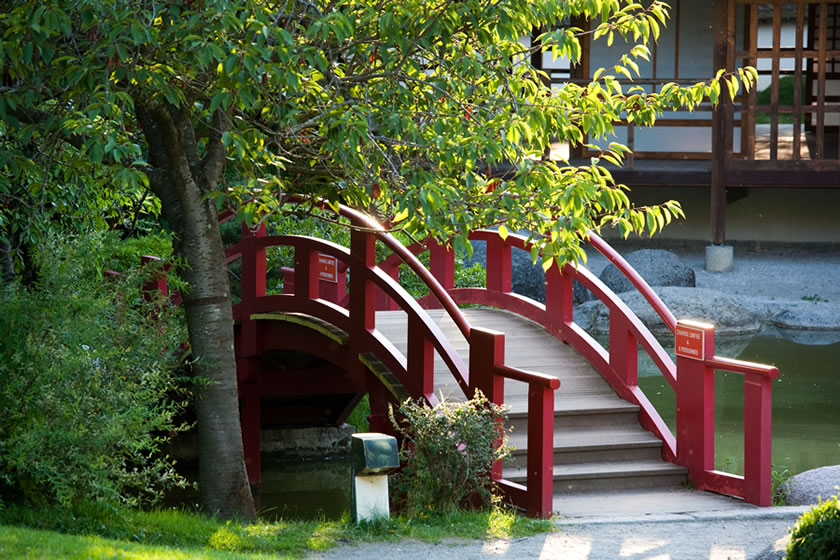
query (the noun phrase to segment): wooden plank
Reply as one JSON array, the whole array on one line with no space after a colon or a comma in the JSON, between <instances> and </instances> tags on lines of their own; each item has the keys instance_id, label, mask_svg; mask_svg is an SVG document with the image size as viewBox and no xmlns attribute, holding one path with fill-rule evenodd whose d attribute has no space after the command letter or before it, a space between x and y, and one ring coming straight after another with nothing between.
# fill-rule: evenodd
<instances>
[{"instance_id":1,"label":"wooden plank","mask_svg":"<svg viewBox=\"0 0 840 560\"><path fill-rule=\"evenodd\" d=\"M748 159L754 159L755 155L755 106L757 102L757 83L750 90L746 108L742 113L742 119L743 123L741 127L742 141L742 153ZM745 21L748 22L748 30L745 34L745 40L747 44L745 46L749 53L747 60L747 64L754 67L758 64L756 56L757 49L758 7L754 5L746 5L748 17L745 17Z\"/></svg>"},{"instance_id":2,"label":"wooden plank","mask_svg":"<svg viewBox=\"0 0 840 560\"><path fill-rule=\"evenodd\" d=\"M793 140L792 157L794 161L800 160L802 127L801 117L802 113L802 71L804 32L804 8L803 4L799 3L796 9L796 32L795 30L796 42L794 60L795 69L794 74L793 128Z\"/></svg>"},{"instance_id":3,"label":"wooden plank","mask_svg":"<svg viewBox=\"0 0 840 560\"><path fill-rule=\"evenodd\" d=\"M819 160L824 158L825 135L825 121L826 73L827 24L827 5L824 3L819 5L818 60L818 72L817 81L818 85L817 104L817 121L815 159Z\"/></svg>"},{"instance_id":4,"label":"wooden plank","mask_svg":"<svg viewBox=\"0 0 840 560\"><path fill-rule=\"evenodd\" d=\"M720 104L714 113L714 122L712 132L712 163L710 197L711 243L721 246L725 241L725 169L728 149L727 136L728 123L726 105L730 100L726 88L722 88ZM730 34L729 29L730 24L734 25L734 14L730 16L730 4L734 11L734 5L728 0L714 0L714 53L713 64L715 70L727 67L728 55L730 48L728 43Z\"/></svg>"},{"instance_id":5,"label":"wooden plank","mask_svg":"<svg viewBox=\"0 0 840 560\"><path fill-rule=\"evenodd\" d=\"M779 118L779 74L780 62L779 55L781 39L781 4L773 4L773 19L772 23L773 27L772 51L773 55L772 60L771 96L770 129L770 160L778 160L778 148L779 136L778 132Z\"/></svg>"}]
</instances>

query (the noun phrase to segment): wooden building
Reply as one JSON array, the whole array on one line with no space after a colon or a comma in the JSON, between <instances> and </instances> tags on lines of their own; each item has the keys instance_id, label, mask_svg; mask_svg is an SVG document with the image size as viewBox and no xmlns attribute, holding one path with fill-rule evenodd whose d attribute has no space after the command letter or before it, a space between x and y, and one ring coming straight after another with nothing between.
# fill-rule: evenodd
<instances>
[{"instance_id":1,"label":"wooden building","mask_svg":"<svg viewBox=\"0 0 840 560\"><path fill-rule=\"evenodd\" d=\"M726 215L727 191L761 188L840 187L840 2L817 0L760 1L756 0L670 0L671 19L653 49L650 63L641 65L641 76L632 82L653 91L668 82L690 84L709 79L720 67L731 71L744 66L756 66L760 75L758 87L730 101L725 93L716 109L707 104L698 111L665 114L653 129L628 126L617 127L615 140L626 144L635 152L623 168L612 170L616 181L632 186L683 186L708 187L712 245L723 245L726 241ZM531 62L551 73L552 82L586 81L597 68L614 65L621 44L609 49L603 41L585 42L583 61L575 67L550 59L550 55L535 56ZM573 162L591 155L580 148L570 154Z\"/></svg>"}]
</instances>

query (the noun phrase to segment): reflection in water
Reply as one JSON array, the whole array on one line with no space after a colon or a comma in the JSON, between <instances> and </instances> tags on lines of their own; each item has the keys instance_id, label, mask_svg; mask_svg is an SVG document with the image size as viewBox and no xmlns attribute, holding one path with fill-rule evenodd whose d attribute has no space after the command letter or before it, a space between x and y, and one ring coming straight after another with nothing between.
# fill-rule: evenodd
<instances>
[{"instance_id":1,"label":"reflection in water","mask_svg":"<svg viewBox=\"0 0 840 560\"><path fill-rule=\"evenodd\" d=\"M284 519L300 519L331 520L338 519L350 509L351 462L347 459L295 462L274 461L263 456L261 489L256 497L257 507L261 518L265 520Z\"/></svg>"},{"instance_id":2,"label":"reflection in water","mask_svg":"<svg viewBox=\"0 0 840 560\"><path fill-rule=\"evenodd\" d=\"M752 336L740 352L729 354L723 344L718 344L718 355L774 365L779 368L781 376L773 385L773 440L772 445L773 463L778 471L787 469L793 474L821 466L840 464L840 343L809 345L800 343L809 339L802 332L796 342L767 333ZM743 375L719 371L715 378L716 468L730 472L743 473ZM639 368L640 372L639 384L674 433L675 429L674 393L651 363L640 358Z\"/></svg>"}]
</instances>

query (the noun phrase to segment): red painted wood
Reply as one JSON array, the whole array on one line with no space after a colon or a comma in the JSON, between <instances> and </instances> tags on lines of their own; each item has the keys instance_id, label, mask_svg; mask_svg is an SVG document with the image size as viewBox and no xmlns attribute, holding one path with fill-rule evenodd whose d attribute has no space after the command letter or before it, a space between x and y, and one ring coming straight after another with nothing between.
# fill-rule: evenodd
<instances>
[{"instance_id":1,"label":"red painted wood","mask_svg":"<svg viewBox=\"0 0 840 560\"><path fill-rule=\"evenodd\" d=\"M745 501L761 506L772 506L772 436L771 432L772 422L772 382L769 377L760 373L747 373L744 378L744 479L745 483L743 496Z\"/></svg>"},{"instance_id":2,"label":"red painted wood","mask_svg":"<svg viewBox=\"0 0 840 560\"><path fill-rule=\"evenodd\" d=\"M487 290L499 292L510 292L512 288L512 279L511 248L510 244L505 243L498 235L487 239L486 244L486 286Z\"/></svg>"},{"instance_id":3,"label":"red painted wood","mask_svg":"<svg viewBox=\"0 0 840 560\"><path fill-rule=\"evenodd\" d=\"M677 357L676 427L677 461L688 468L689 479L699 489L706 489L706 471L714 470L714 370L706 366L704 362L682 357Z\"/></svg>"},{"instance_id":4,"label":"red painted wood","mask_svg":"<svg viewBox=\"0 0 840 560\"><path fill-rule=\"evenodd\" d=\"M504 363L504 334L500 332L473 327L471 331L470 342L470 374L472 394L469 396L474 396L475 391L480 391L491 402L500 406L504 404L504 378L496 374L496 365ZM500 480L502 476L502 462L497 460L492 469L492 480ZM500 432L499 438L503 437Z\"/></svg>"},{"instance_id":5,"label":"red painted wood","mask_svg":"<svg viewBox=\"0 0 840 560\"><path fill-rule=\"evenodd\" d=\"M433 239L429 239L428 246L430 257L430 270L433 276L445 290L450 290L454 288L454 272L455 268L454 257L454 251L443 246Z\"/></svg>"},{"instance_id":6,"label":"red painted wood","mask_svg":"<svg viewBox=\"0 0 840 560\"><path fill-rule=\"evenodd\" d=\"M631 331L630 324L623 315L611 313L609 327L609 346L610 366L622 384L628 387L638 386L638 346L637 339Z\"/></svg>"},{"instance_id":7,"label":"red painted wood","mask_svg":"<svg viewBox=\"0 0 840 560\"><path fill-rule=\"evenodd\" d=\"M420 318L416 315L409 315L407 329L408 340L407 351L408 376L417 390L427 399L434 399L434 347L426 336L425 326Z\"/></svg>"},{"instance_id":8,"label":"red painted wood","mask_svg":"<svg viewBox=\"0 0 840 560\"><path fill-rule=\"evenodd\" d=\"M262 336L257 343L248 342L248 332L257 327L271 333L270 321L252 322L252 313L278 311L305 313L325 320L350 334L351 345L344 350L353 381L371 392L373 429L389 430L385 406L393 399L355 359L360 352L373 352L413 393L435 403L431 374L432 357L437 350L466 394L479 387L494 401L503 402L503 377L529 382L528 487L498 480L504 495L533 515L550 515L553 423L553 391L558 380L504 366L503 334L472 329L455 303L477 303L511 310L535 321L582 353L622 397L641 406L640 423L664 440L664 458L686 464L697 486L741 496L754 503L769 503L771 380L778 376L777 369L714 356L713 333L705 361L680 358L676 364L627 306L584 267L568 265L561 272L554 267L546 273L546 305L511 293L511 250L531 250L524 236L510 235L504 241L493 231L474 232L469 239L487 241L487 289L454 289L454 258L451 252L430 243L431 272L421 266L415 255L426 249L420 246L403 247L370 218L344 207L339 213L366 229L351 234L351 251L322 240L292 236L264 236L264 229L244 235L241 243L227 250L227 259L243 258L243 302L234 307L238 356L259 354L260 345L277 344L279 334ZM714 368L745 374L745 478L714 471ZM677 393L677 439L670 432L637 384L636 367L638 346L648 353ZM572 313L573 280L578 280L609 307L611 320L609 353L574 323ZM264 259L265 246L293 245L297 259L293 278L287 276L283 296L265 296ZM401 355L375 328L374 308L402 308L409 314L409 359ZM353 271L348 311L348 296L338 287L328 292L313 279L312 257L321 251L335 256ZM590 243L626 274L673 332L676 321L658 297L612 248L592 233ZM466 339L472 343L470 373L440 330L422 311L422 307L445 307ZM394 282L400 262L405 262L430 288L431 295L417 303ZM376 240L395 253L379 267L374 266ZM243 378L260 382L259 372L252 374L250 365Z\"/></svg>"},{"instance_id":9,"label":"red painted wood","mask_svg":"<svg viewBox=\"0 0 840 560\"><path fill-rule=\"evenodd\" d=\"M528 515L546 518L551 517L553 492L553 447L554 425L554 394L551 388L532 383L529 387L528 394L528 444L527 475L528 500L527 511Z\"/></svg>"}]
</instances>

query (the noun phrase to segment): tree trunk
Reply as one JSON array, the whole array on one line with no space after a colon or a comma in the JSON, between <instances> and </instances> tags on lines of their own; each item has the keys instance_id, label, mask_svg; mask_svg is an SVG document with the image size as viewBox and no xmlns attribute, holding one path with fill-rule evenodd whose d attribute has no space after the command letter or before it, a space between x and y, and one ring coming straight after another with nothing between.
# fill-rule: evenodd
<instances>
[{"instance_id":1,"label":"tree trunk","mask_svg":"<svg viewBox=\"0 0 840 560\"><path fill-rule=\"evenodd\" d=\"M201 381L196 404L199 441L199 482L202 504L206 512L226 518L236 516L255 520L255 510L246 474L240 426L231 300L225 258L216 215L209 203L196 196L194 208L185 209L183 221L181 251L187 265L181 276L189 283L190 291L183 297L193 354L198 360L193 368Z\"/></svg>"},{"instance_id":2,"label":"tree trunk","mask_svg":"<svg viewBox=\"0 0 840 560\"><path fill-rule=\"evenodd\" d=\"M197 379L196 411L199 442L199 483L202 506L207 513L225 518L237 517L255 521L256 515L245 467L240 425L231 298L224 250L220 234L216 209L208 194L215 189L221 174L224 152L220 139L224 126L221 118L214 123L217 134L208 141L207 154L202 161L197 158L193 133L186 109L147 105L140 100L136 102L137 116L149 144L149 159L154 169L148 173L151 188L160 199L164 216L176 233L176 252L185 262L179 273L189 286L184 301L192 352L196 360L193 369Z\"/></svg>"}]
</instances>

